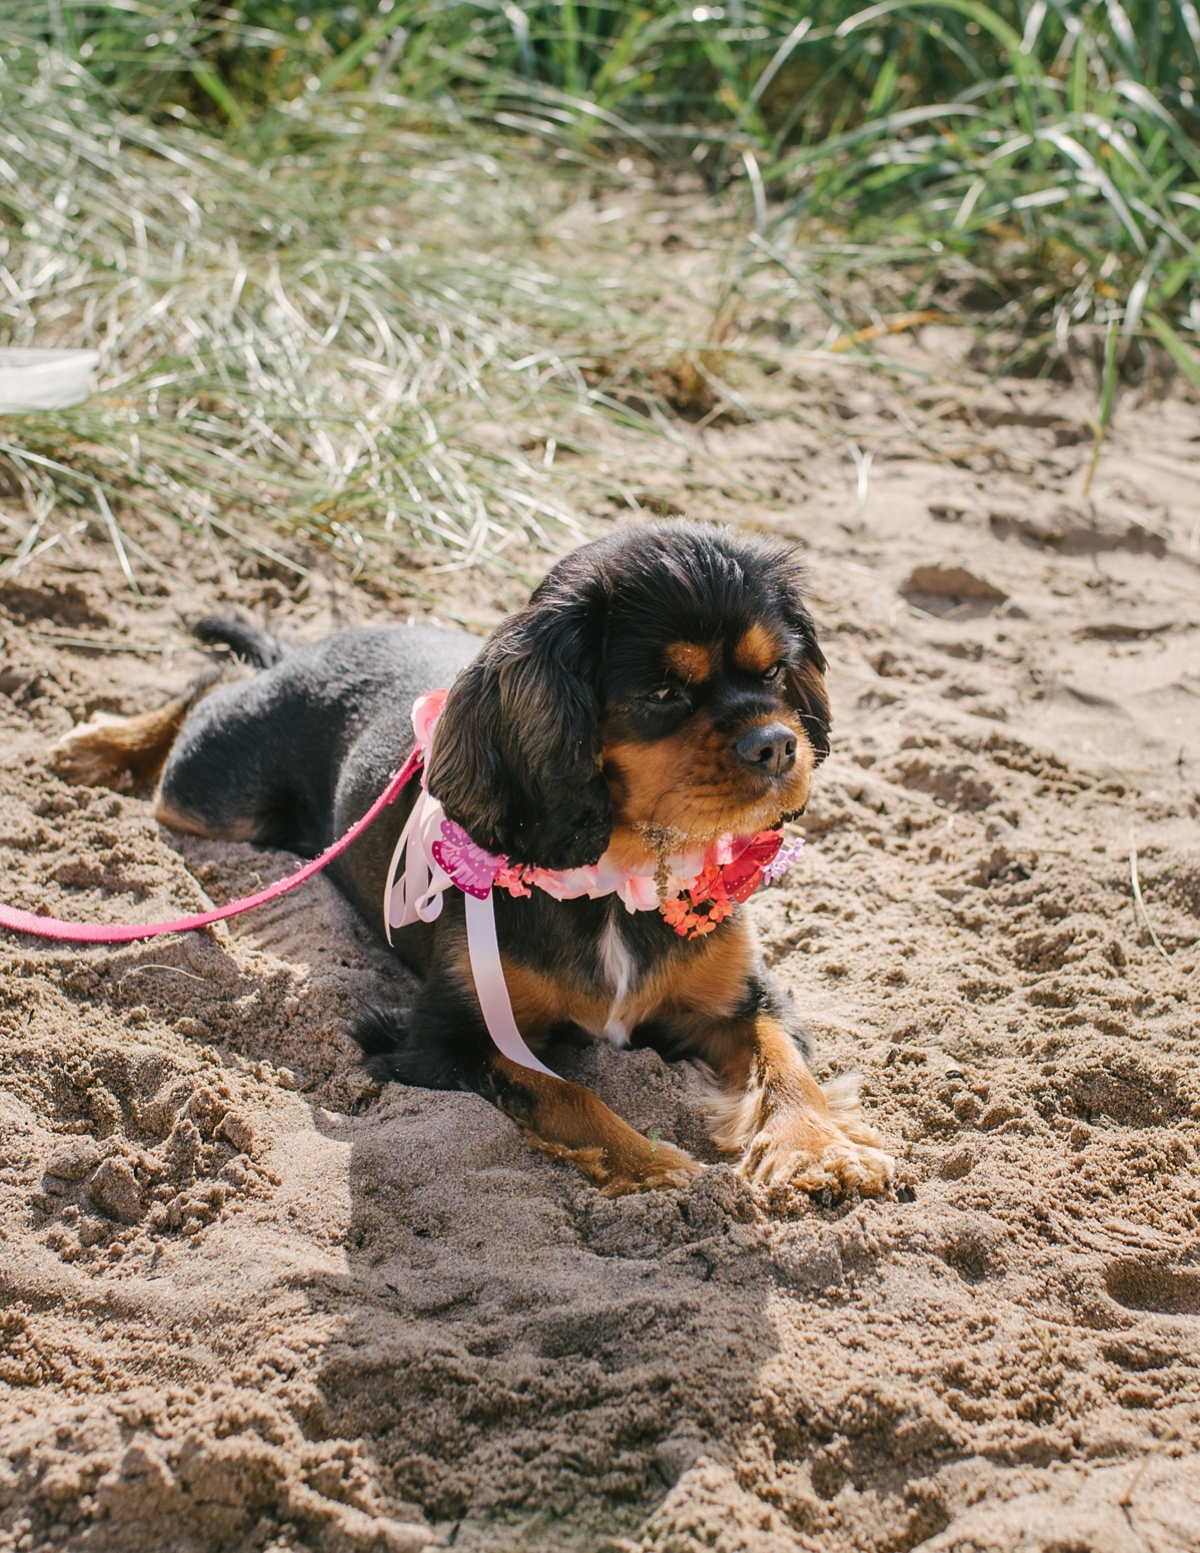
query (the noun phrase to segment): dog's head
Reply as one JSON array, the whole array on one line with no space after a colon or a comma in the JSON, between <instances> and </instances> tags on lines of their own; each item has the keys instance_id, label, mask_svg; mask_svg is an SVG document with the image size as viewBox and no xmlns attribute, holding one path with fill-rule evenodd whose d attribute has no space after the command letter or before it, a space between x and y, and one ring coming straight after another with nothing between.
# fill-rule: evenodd
<instances>
[{"instance_id":1,"label":"dog's head","mask_svg":"<svg viewBox=\"0 0 1200 1553\"><path fill-rule=\"evenodd\" d=\"M552 569L524 609L500 627L454 684L438 726L427 774L431 791L480 845L522 863L554 869L595 863L617 833L625 853L675 851L705 844L725 832L754 833L805 807L813 769L828 752L829 711L823 676L826 665L801 595L799 566L791 547L685 522L624 531L578 550Z\"/></svg>"}]
</instances>

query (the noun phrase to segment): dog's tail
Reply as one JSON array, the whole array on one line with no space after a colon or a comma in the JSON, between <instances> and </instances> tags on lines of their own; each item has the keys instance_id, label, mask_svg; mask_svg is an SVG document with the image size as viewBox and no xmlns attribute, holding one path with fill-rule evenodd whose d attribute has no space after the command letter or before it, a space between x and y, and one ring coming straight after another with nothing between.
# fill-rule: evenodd
<instances>
[{"instance_id":1,"label":"dog's tail","mask_svg":"<svg viewBox=\"0 0 1200 1553\"><path fill-rule=\"evenodd\" d=\"M240 620L218 617L204 617L193 626L192 633L199 641L208 646L225 645L233 655L257 670L267 669L278 663L284 655L284 650L279 641L268 633Z\"/></svg>"}]
</instances>

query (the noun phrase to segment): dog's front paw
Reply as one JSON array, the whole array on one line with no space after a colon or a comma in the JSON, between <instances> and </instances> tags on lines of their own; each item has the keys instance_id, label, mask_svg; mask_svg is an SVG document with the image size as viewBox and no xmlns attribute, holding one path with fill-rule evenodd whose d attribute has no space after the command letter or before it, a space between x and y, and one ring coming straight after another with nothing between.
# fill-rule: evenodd
<instances>
[{"instance_id":1,"label":"dog's front paw","mask_svg":"<svg viewBox=\"0 0 1200 1553\"><path fill-rule=\"evenodd\" d=\"M632 1162L632 1168L619 1168L601 1188L601 1195L610 1197L644 1191L671 1188L684 1189L705 1167L690 1155L674 1146L660 1142L653 1146L653 1152Z\"/></svg>"},{"instance_id":2,"label":"dog's front paw","mask_svg":"<svg viewBox=\"0 0 1200 1553\"><path fill-rule=\"evenodd\" d=\"M686 1152L665 1141L645 1138L628 1128L628 1135L608 1146L570 1148L527 1134L528 1141L540 1151L554 1158L571 1161L607 1198L645 1191L686 1187L705 1167Z\"/></svg>"},{"instance_id":3,"label":"dog's front paw","mask_svg":"<svg viewBox=\"0 0 1200 1553\"><path fill-rule=\"evenodd\" d=\"M613 1197L642 1191L672 1188L686 1188L692 1179L704 1169L703 1165L682 1149L654 1137L648 1139L633 1133L638 1143L607 1151L600 1168L593 1176L603 1195Z\"/></svg>"},{"instance_id":4,"label":"dog's front paw","mask_svg":"<svg viewBox=\"0 0 1200 1553\"><path fill-rule=\"evenodd\" d=\"M881 1137L860 1123L845 1131L836 1126L814 1126L811 1114L790 1117L786 1111L774 1114L750 1142L738 1167L741 1174L756 1185L810 1193L829 1191L840 1197L856 1191L864 1196L881 1196L889 1189L894 1172L894 1160L880 1147Z\"/></svg>"}]
</instances>

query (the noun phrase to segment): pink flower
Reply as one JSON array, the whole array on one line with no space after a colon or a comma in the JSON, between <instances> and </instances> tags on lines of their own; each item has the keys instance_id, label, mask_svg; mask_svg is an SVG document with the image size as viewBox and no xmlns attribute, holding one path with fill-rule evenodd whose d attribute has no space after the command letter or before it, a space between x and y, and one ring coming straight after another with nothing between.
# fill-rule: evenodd
<instances>
[{"instance_id":1,"label":"pink flower","mask_svg":"<svg viewBox=\"0 0 1200 1553\"><path fill-rule=\"evenodd\" d=\"M722 866L733 861L747 839L726 834L718 838L705 849L704 862L706 866Z\"/></svg>"},{"instance_id":2,"label":"pink flower","mask_svg":"<svg viewBox=\"0 0 1200 1553\"><path fill-rule=\"evenodd\" d=\"M494 881L496 886L507 890L513 897L527 897L531 895L531 890L525 883L523 879L524 869L519 866L511 866L506 864L498 870Z\"/></svg>"},{"instance_id":3,"label":"pink flower","mask_svg":"<svg viewBox=\"0 0 1200 1553\"><path fill-rule=\"evenodd\" d=\"M629 912L654 909L658 904L658 895L656 883L652 876L631 875L618 885L616 891Z\"/></svg>"},{"instance_id":4,"label":"pink flower","mask_svg":"<svg viewBox=\"0 0 1200 1553\"><path fill-rule=\"evenodd\" d=\"M591 893L598 883L599 868L594 865L567 870L525 869L524 878L557 900L572 899Z\"/></svg>"},{"instance_id":5,"label":"pink flower","mask_svg":"<svg viewBox=\"0 0 1200 1553\"><path fill-rule=\"evenodd\" d=\"M438 689L419 696L414 703L412 711L412 720L417 747L423 751L427 751L437 722L443 709L448 696L448 690Z\"/></svg>"},{"instance_id":6,"label":"pink flower","mask_svg":"<svg viewBox=\"0 0 1200 1553\"><path fill-rule=\"evenodd\" d=\"M799 837L787 846L781 848L763 870L764 883L770 884L783 875L793 863L798 860L805 843L803 837Z\"/></svg>"},{"instance_id":7,"label":"pink flower","mask_svg":"<svg viewBox=\"0 0 1200 1553\"><path fill-rule=\"evenodd\" d=\"M688 891L693 905L697 906L707 900L716 900L723 899L725 895L722 866L711 864L691 883Z\"/></svg>"}]
</instances>

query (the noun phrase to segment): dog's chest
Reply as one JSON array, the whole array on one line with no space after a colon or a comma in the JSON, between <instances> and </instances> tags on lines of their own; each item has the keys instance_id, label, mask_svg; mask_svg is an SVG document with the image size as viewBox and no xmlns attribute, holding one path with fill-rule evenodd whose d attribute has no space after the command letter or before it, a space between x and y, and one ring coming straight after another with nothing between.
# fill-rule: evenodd
<instances>
[{"instance_id":1,"label":"dog's chest","mask_svg":"<svg viewBox=\"0 0 1200 1553\"><path fill-rule=\"evenodd\" d=\"M629 1024L621 1016L639 978L639 967L620 930L619 918L610 914L600 936L597 953L601 979L611 996L607 1020L600 1029L592 1032L604 1036L619 1048L629 1046Z\"/></svg>"}]
</instances>

